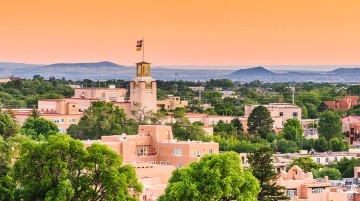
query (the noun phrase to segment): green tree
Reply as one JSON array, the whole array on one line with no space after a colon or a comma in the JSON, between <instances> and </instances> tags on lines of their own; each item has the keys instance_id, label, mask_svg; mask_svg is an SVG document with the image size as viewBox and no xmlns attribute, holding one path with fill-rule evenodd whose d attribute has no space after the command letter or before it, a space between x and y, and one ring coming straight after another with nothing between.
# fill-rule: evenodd
<instances>
[{"instance_id":1,"label":"green tree","mask_svg":"<svg viewBox=\"0 0 360 201\"><path fill-rule=\"evenodd\" d=\"M329 141L331 147L333 151L347 151L349 148L349 142L347 141L345 141L339 138L334 138Z\"/></svg>"},{"instance_id":2,"label":"green tree","mask_svg":"<svg viewBox=\"0 0 360 201\"><path fill-rule=\"evenodd\" d=\"M341 134L342 124L340 116L336 114L336 113L332 111L330 111L323 113L320 117L318 127L319 136L323 136L328 141L335 137L341 137Z\"/></svg>"},{"instance_id":3,"label":"green tree","mask_svg":"<svg viewBox=\"0 0 360 201\"><path fill-rule=\"evenodd\" d=\"M174 201L189 201L196 200L200 201L217 200L231 200L256 201L256 196L260 190L259 184L255 177L248 171L244 171L240 164L239 155L233 152L228 152L226 153L222 153L218 155L207 155L201 158L199 162L194 162L184 168L177 169L173 172L166 189L165 190L165 194L158 199L161 201L165 201L169 200Z\"/></svg>"},{"instance_id":4,"label":"green tree","mask_svg":"<svg viewBox=\"0 0 360 201\"><path fill-rule=\"evenodd\" d=\"M310 156L305 156L307 157L301 157L293 159L292 163L289 166L289 170L292 166L296 165L300 167L304 172L311 172L313 170L317 170L323 167L324 166L319 163L314 162Z\"/></svg>"},{"instance_id":5,"label":"green tree","mask_svg":"<svg viewBox=\"0 0 360 201\"><path fill-rule=\"evenodd\" d=\"M1 136L5 139L6 139L10 137L15 136L19 131L19 127L16 120L9 114L3 112L2 113L0 108L0 110L0 136Z\"/></svg>"},{"instance_id":6,"label":"green tree","mask_svg":"<svg viewBox=\"0 0 360 201\"><path fill-rule=\"evenodd\" d=\"M321 137L315 140L314 149L319 152L325 152L329 150L331 150L331 146L327 140L323 137Z\"/></svg>"},{"instance_id":7,"label":"green tree","mask_svg":"<svg viewBox=\"0 0 360 201\"><path fill-rule=\"evenodd\" d=\"M283 130L281 132L285 139L287 140L291 140L295 141L302 140L302 136L303 130L299 120L295 119L289 119L285 122Z\"/></svg>"},{"instance_id":8,"label":"green tree","mask_svg":"<svg viewBox=\"0 0 360 201\"><path fill-rule=\"evenodd\" d=\"M122 165L122 160L120 156L108 148L104 145L94 144L85 149L82 142L71 138L67 135L56 134L49 137L45 144L33 141L28 141L22 144L20 148L20 158L15 162L14 169L14 178L18 185L17 192L18 198L22 200L137 200L129 193L131 189L137 196L141 191L141 186L137 180L134 168L129 165Z\"/></svg>"},{"instance_id":9,"label":"green tree","mask_svg":"<svg viewBox=\"0 0 360 201\"><path fill-rule=\"evenodd\" d=\"M274 171L272 155L273 154L271 148L267 146L264 146L252 153L248 154L248 161L251 167L252 172L254 176L258 179L260 183L261 191L258 195L258 200L265 201L290 200L284 193L285 187L277 185L275 181L278 173Z\"/></svg>"},{"instance_id":10,"label":"green tree","mask_svg":"<svg viewBox=\"0 0 360 201\"><path fill-rule=\"evenodd\" d=\"M352 159L345 158L340 159L342 160L337 161L337 162L330 165L330 167L332 167L338 169L341 173L341 177L344 178L352 178L354 175L354 167L356 166L360 166L360 159L358 158L350 158Z\"/></svg>"},{"instance_id":11,"label":"green tree","mask_svg":"<svg viewBox=\"0 0 360 201\"><path fill-rule=\"evenodd\" d=\"M10 173L11 171L11 158L12 160L11 153L11 148L7 142L0 136L0 200L4 200L5 201L9 200L14 200L14 193L15 183L14 183Z\"/></svg>"},{"instance_id":12,"label":"green tree","mask_svg":"<svg viewBox=\"0 0 360 201\"><path fill-rule=\"evenodd\" d=\"M250 114L248 120L248 129L249 133L256 134L260 135L263 139L265 139L267 134L272 132L273 121L271 117L270 113L266 107L262 106L258 106L254 108Z\"/></svg>"},{"instance_id":13,"label":"green tree","mask_svg":"<svg viewBox=\"0 0 360 201\"><path fill-rule=\"evenodd\" d=\"M235 119L231 120L231 124L233 124L237 130L238 132L239 133L245 131L243 129L243 125L239 119L237 118L233 118Z\"/></svg>"},{"instance_id":14,"label":"green tree","mask_svg":"<svg viewBox=\"0 0 360 201\"><path fill-rule=\"evenodd\" d=\"M47 120L43 118L34 118L30 116L29 116L24 123L21 130L24 135L26 135L30 136L34 139L39 139L41 135L42 136L46 138L47 137L50 135L52 135L58 133L58 128L54 122Z\"/></svg>"},{"instance_id":15,"label":"green tree","mask_svg":"<svg viewBox=\"0 0 360 201\"><path fill-rule=\"evenodd\" d=\"M84 112L84 116L79 121L78 125L73 124L69 127L68 132L70 135L76 139L83 139L81 140L90 139L99 139L103 135L120 135L124 132L127 121L126 115L123 109L118 107L111 103L103 102L92 102L92 105Z\"/></svg>"},{"instance_id":16,"label":"green tree","mask_svg":"<svg viewBox=\"0 0 360 201\"><path fill-rule=\"evenodd\" d=\"M342 179L341 174L339 170L335 168L324 168L317 171L314 171L314 178L323 178L327 175L330 180L340 180Z\"/></svg>"}]
</instances>

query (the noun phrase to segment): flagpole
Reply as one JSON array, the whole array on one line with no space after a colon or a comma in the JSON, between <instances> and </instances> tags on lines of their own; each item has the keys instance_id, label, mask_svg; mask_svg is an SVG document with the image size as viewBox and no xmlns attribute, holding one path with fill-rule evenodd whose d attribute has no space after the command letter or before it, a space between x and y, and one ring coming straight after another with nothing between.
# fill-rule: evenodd
<instances>
[{"instance_id":1,"label":"flagpole","mask_svg":"<svg viewBox=\"0 0 360 201\"><path fill-rule=\"evenodd\" d=\"M144 40L144 36L143 39L143 63L144 61L144 52L145 46L144 43L145 45Z\"/></svg>"}]
</instances>

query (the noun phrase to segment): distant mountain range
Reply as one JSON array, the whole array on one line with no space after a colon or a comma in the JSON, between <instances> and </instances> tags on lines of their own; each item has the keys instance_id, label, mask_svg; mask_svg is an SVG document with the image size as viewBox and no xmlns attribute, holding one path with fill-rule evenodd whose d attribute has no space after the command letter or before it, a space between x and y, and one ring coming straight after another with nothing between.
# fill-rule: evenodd
<instances>
[{"instance_id":1,"label":"distant mountain range","mask_svg":"<svg viewBox=\"0 0 360 201\"><path fill-rule=\"evenodd\" d=\"M308 66L308 70L294 70L289 67L289 70L273 71L267 69L259 65L258 67L246 68L235 70L220 70L223 68L198 68L194 67L190 68L172 67L153 67L151 72L153 78L160 80L199 80L203 81L213 79L223 79L227 78L235 81L246 82L257 80L268 82L306 82L310 81L315 82L345 82L360 83L360 69L356 66L351 66L354 68L344 68L343 66L331 71L315 71L319 68L315 66ZM14 76L26 78L31 78L35 75L41 75L46 79L52 76L59 78L64 77L67 79L79 80L84 79L100 80L119 79L129 80L135 77L135 68L132 66L126 66L117 64L107 61L102 62L84 63L57 63L48 65L0 62L0 78L5 77Z\"/></svg>"},{"instance_id":2,"label":"distant mountain range","mask_svg":"<svg viewBox=\"0 0 360 201\"><path fill-rule=\"evenodd\" d=\"M340 68L336 69L332 71L331 71L327 73L334 74L358 74L359 76L360 72L360 68Z\"/></svg>"},{"instance_id":3,"label":"distant mountain range","mask_svg":"<svg viewBox=\"0 0 360 201\"><path fill-rule=\"evenodd\" d=\"M259 66L259 67L248 68L244 69L240 69L230 74L230 76L272 76L277 75L277 74L264 68L264 67Z\"/></svg>"},{"instance_id":4,"label":"distant mountain range","mask_svg":"<svg viewBox=\"0 0 360 201\"><path fill-rule=\"evenodd\" d=\"M124 66L116 64L111 62L105 61L101 62L91 63L58 63L47 65L46 65L40 67L49 68L78 68L82 69L85 68L94 69L94 68L98 69L102 69L107 68L114 69L114 68L119 70L120 69L128 69L129 67Z\"/></svg>"}]
</instances>

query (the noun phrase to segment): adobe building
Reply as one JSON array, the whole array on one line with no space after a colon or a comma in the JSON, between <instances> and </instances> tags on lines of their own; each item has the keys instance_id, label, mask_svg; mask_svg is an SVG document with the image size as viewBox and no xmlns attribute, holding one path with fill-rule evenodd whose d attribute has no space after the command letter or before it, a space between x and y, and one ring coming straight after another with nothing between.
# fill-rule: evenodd
<instances>
[{"instance_id":1,"label":"adobe building","mask_svg":"<svg viewBox=\"0 0 360 201\"><path fill-rule=\"evenodd\" d=\"M356 124L360 124L360 116L349 116L342 118L342 132L350 132L350 125Z\"/></svg>"},{"instance_id":2,"label":"adobe building","mask_svg":"<svg viewBox=\"0 0 360 201\"><path fill-rule=\"evenodd\" d=\"M126 95L127 91L125 88L115 88L115 85L109 85L109 87L107 88L75 88L74 90L74 94L73 98L91 99L95 99L100 101L111 102L124 102L125 100Z\"/></svg>"},{"instance_id":3,"label":"adobe building","mask_svg":"<svg viewBox=\"0 0 360 201\"><path fill-rule=\"evenodd\" d=\"M133 165L139 180L144 186L144 190L140 197L140 200L154 200L162 194L163 194L169 179L172 173L176 168L180 168L188 165L189 163L199 161L202 156L206 154L219 154L219 144L214 142L189 141L179 141L174 139L171 126L151 125L140 125L138 131L138 135L124 135L102 136L100 140L87 140L83 141L85 147L87 147L94 143L100 143L106 145L113 150L122 156L124 163Z\"/></svg>"},{"instance_id":4,"label":"adobe building","mask_svg":"<svg viewBox=\"0 0 360 201\"><path fill-rule=\"evenodd\" d=\"M302 117L302 112L301 107L297 106L287 103L271 103L267 105L261 105L268 109L273 120L274 120L273 127L273 128L277 134L283 127L283 126L287 119L298 119L300 122ZM250 104L245 106L245 117L249 117L253 109L260 105L254 105Z\"/></svg>"},{"instance_id":5,"label":"adobe building","mask_svg":"<svg viewBox=\"0 0 360 201\"><path fill-rule=\"evenodd\" d=\"M181 100L180 96L167 95L169 96L164 100L157 100L157 109L163 108L169 110L173 110L179 107L184 107L188 106L188 101L182 100Z\"/></svg>"},{"instance_id":6,"label":"adobe building","mask_svg":"<svg viewBox=\"0 0 360 201\"><path fill-rule=\"evenodd\" d=\"M153 125L140 125L138 131L138 135L128 135L124 134L120 136L119 135L107 136L102 136L100 140L93 140L83 141L85 146L89 146L93 143L100 143L105 144L123 157L124 162L130 163L137 162L145 162L153 164L168 165L172 165L178 167L183 167L194 161L198 161L200 157L206 154L219 154L219 144L214 142L188 141L179 141L174 139L171 126Z\"/></svg>"},{"instance_id":7,"label":"adobe building","mask_svg":"<svg viewBox=\"0 0 360 201\"><path fill-rule=\"evenodd\" d=\"M359 104L358 103L358 96L345 96L344 98L338 99L334 101L324 101L324 104L330 109L334 110L338 110L347 111L348 110L355 105Z\"/></svg>"}]
</instances>

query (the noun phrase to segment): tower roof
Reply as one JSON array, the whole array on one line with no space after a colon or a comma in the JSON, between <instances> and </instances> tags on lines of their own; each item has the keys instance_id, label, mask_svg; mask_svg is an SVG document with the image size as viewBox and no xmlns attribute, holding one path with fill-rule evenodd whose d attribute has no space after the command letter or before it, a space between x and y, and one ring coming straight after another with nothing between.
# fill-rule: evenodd
<instances>
[{"instance_id":1,"label":"tower roof","mask_svg":"<svg viewBox=\"0 0 360 201\"><path fill-rule=\"evenodd\" d=\"M135 63L138 64L152 64L147 62L142 61L142 62Z\"/></svg>"}]
</instances>

